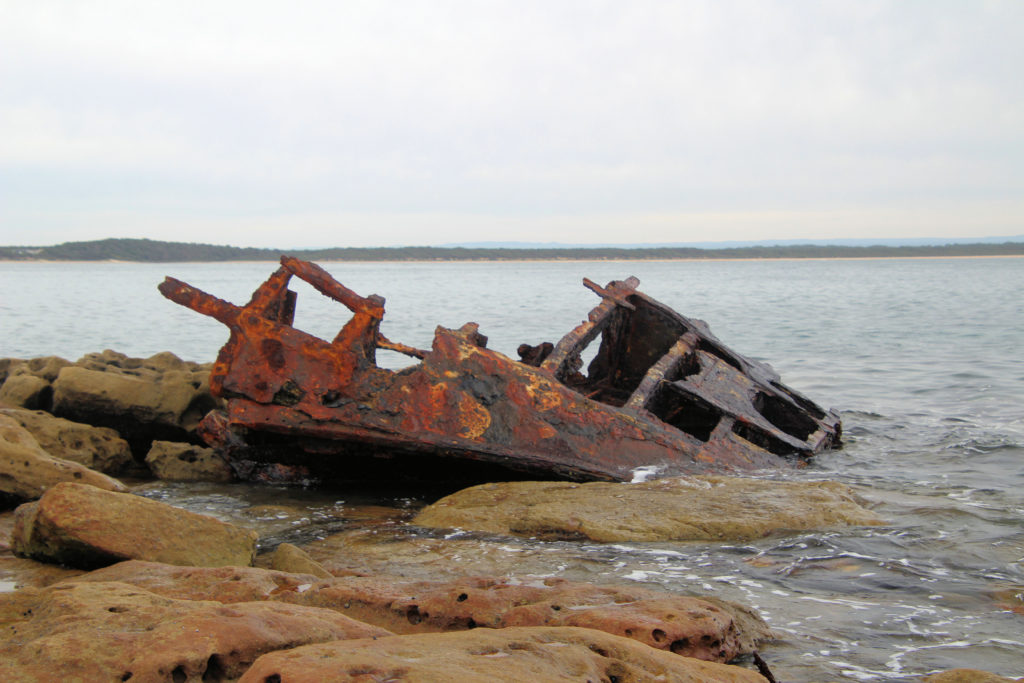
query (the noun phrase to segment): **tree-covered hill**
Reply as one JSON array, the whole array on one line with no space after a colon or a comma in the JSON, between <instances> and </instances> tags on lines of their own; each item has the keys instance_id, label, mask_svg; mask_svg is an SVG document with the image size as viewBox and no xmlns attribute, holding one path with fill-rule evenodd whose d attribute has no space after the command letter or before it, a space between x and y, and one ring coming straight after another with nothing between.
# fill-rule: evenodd
<instances>
[{"instance_id":1,"label":"tree-covered hill","mask_svg":"<svg viewBox=\"0 0 1024 683\"><path fill-rule=\"evenodd\" d=\"M929 257L1024 255L1024 242L957 244L925 246L860 246L808 245L752 246L728 248L666 247L636 248L601 247L597 248L501 248L421 247L337 248L287 250L237 247L218 245L159 241L144 239L106 239L38 247L0 247L0 260L110 261L158 262L277 260L283 252L308 260L371 261L497 260L614 260L832 258Z\"/></svg>"}]
</instances>

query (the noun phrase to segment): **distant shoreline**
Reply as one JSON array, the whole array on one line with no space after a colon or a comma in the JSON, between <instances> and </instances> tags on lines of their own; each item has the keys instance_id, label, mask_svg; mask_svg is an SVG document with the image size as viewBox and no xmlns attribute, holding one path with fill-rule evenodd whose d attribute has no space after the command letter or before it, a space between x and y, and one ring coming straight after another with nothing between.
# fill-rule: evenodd
<instances>
[{"instance_id":1,"label":"distant shoreline","mask_svg":"<svg viewBox=\"0 0 1024 683\"><path fill-rule=\"evenodd\" d=\"M879 260L932 260L1001 259L1024 258L1024 253L1019 254L898 256L876 256L752 257L687 257L635 258L625 257L603 258L582 257L578 258L500 258L366 259L351 259L325 258L315 259L319 263L505 263L574 262L589 263L612 262L734 262L745 261L764 262L787 261L856 261ZM95 264L152 265L190 263L215 264L249 263L253 264L262 263L277 265L280 261L273 259L187 260L171 261L131 261L120 259L13 259L0 257L0 263L63 264Z\"/></svg>"},{"instance_id":2,"label":"distant shoreline","mask_svg":"<svg viewBox=\"0 0 1024 683\"><path fill-rule=\"evenodd\" d=\"M175 263L276 262L283 253L306 260L324 262L421 262L640 261L784 260L1015 257L1024 256L1024 241L996 243L990 242L962 244L886 246L811 245L807 244L713 248L689 247L534 247L525 248L491 247L411 247L298 249L286 250L158 241L143 239L109 239L89 242L75 242L45 247L16 246L0 248L0 261L17 262L82 262Z\"/></svg>"}]
</instances>

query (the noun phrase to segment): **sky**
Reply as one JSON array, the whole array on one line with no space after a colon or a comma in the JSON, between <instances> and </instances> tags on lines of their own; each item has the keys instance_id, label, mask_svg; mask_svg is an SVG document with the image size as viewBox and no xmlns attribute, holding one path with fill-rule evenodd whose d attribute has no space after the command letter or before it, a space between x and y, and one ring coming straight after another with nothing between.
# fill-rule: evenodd
<instances>
[{"instance_id":1,"label":"sky","mask_svg":"<svg viewBox=\"0 0 1024 683\"><path fill-rule=\"evenodd\" d=\"M678 1L427 0L194 1L0 0L0 245L34 245L122 237L283 248L424 245L486 241L620 243L899 237L982 237L1024 234L1024 3L1018 0Z\"/></svg>"}]
</instances>

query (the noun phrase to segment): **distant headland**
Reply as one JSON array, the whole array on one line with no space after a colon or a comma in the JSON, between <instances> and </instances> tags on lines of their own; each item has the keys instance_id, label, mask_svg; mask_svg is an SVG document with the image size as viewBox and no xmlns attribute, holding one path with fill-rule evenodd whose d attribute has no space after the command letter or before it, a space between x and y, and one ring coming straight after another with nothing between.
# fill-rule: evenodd
<instances>
[{"instance_id":1,"label":"distant headland","mask_svg":"<svg viewBox=\"0 0 1024 683\"><path fill-rule=\"evenodd\" d=\"M444 261L599 260L701 260L746 259L865 258L922 258L1008 256L1024 256L1024 241L934 244L928 245L893 245L787 244L706 248L691 246L629 246L488 247L468 246L343 247L310 249L273 249L121 238L35 247L19 246L0 247L0 261L102 261L171 262L276 261L283 252L313 261Z\"/></svg>"}]
</instances>

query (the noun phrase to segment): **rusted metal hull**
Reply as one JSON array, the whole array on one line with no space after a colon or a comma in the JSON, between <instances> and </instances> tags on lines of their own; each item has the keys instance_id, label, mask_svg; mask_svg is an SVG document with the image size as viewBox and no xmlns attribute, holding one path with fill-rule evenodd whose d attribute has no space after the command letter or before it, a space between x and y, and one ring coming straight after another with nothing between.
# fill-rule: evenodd
<instances>
[{"instance_id":1,"label":"rusted metal hull","mask_svg":"<svg viewBox=\"0 0 1024 683\"><path fill-rule=\"evenodd\" d=\"M159 289L167 298L220 321L232 331L211 372L211 391L227 400L226 414L210 414L203 424L203 437L235 459L272 461L315 471L357 469L363 457L399 458L403 465L436 458L482 463L542 476L576 479L630 480L637 467L657 468L666 473L751 470L796 465L840 441L839 417L782 385L772 369L728 350L700 321L689 319L637 291L635 277L601 287L584 280L602 299L587 320L556 343L520 347L521 362L486 348L486 339L472 322L455 331L438 327L429 352L389 341L378 332L385 300L354 294L317 265L283 256L282 265L241 308L168 277ZM286 286L293 274L351 309L354 315L331 343L291 327L295 296ZM396 372L376 366L376 348L397 350L420 359L418 365ZM600 336L600 348L584 375L579 354Z\"/></svg>"}]
</instances>

